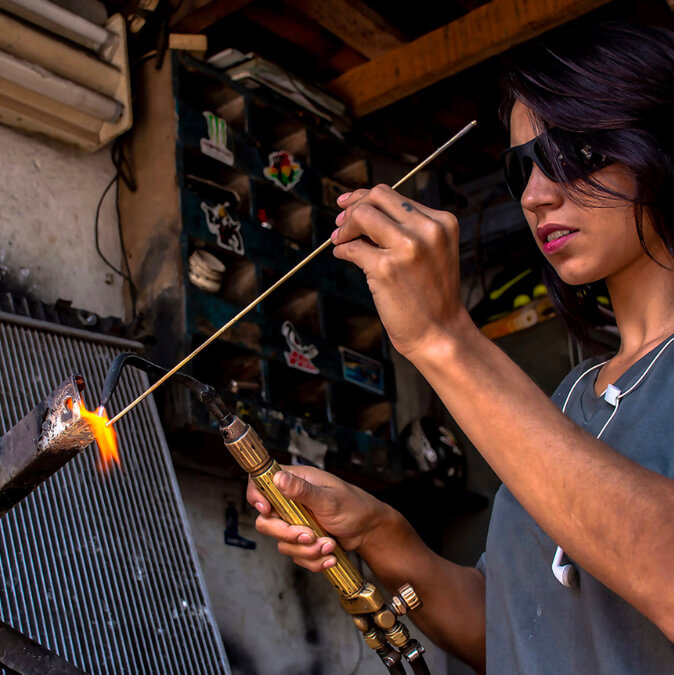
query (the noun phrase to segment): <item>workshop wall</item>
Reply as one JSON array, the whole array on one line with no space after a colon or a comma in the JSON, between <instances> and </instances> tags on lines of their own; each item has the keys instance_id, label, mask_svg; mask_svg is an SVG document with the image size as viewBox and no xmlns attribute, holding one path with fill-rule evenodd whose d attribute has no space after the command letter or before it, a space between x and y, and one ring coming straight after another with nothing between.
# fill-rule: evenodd
<instances>
[{"instance_id":1,"label":"workshop wall","mask_svg":"<svg viewBox=\"0 0 674 675\"><path fill-rule=\"evenodd\" d=\"M19 132L4 126L0 128L0 286L22 293L34 295L44 302L52 303L61 298L72 301L73 306L103 315L124 316L124 304L121 278L113 273L97 255L94 242L94 221L98 200L115 173L108 147L92 155L48 139ZM102 205L100 221L100 244L105 255L116 267L121 263L113 188Z\"/></svg>"}]
</instances>

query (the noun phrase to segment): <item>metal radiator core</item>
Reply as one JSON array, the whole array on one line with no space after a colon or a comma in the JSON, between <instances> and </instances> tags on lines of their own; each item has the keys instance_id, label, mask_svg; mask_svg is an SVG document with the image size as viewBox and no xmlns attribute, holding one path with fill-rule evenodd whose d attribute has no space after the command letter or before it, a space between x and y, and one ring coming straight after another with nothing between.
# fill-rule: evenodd
<instances>
[{"instance_id":1,"label":"metal radiator core","mask_svg":"<svg viewBox=\"0 0 674 675\"><path fill-rule=\"evenodd\" d=\"M90 673L228 675L230 670L210 605L154 401L150 397L117 424L122 465L103 475L98 466L97 449L92 446L68 464L0 520L0 619ZM61 326L53 333L33 321L31 326L21 325L21 318L0 317L0 433L4 434L72 372L82 372L89 391L83 394L89 408L95 406L109 363L122 349L105 343L103 336L68 336ZM127 370L115 394L114 409L121 409L149 386L145 374Z\"/></svg>"}]
</instances>

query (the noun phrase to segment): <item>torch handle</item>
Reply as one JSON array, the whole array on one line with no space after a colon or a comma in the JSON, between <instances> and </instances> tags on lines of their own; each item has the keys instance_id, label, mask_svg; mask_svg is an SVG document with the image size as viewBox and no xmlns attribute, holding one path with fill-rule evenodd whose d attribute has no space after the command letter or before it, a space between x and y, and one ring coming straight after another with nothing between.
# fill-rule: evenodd
<instances>
[{"instance_id":1,"label":"torch handle","mask_svg":"<svg viewBox=\"0 0 674 675\"><path fill-rule=\"evenodd\" d=\"M281 470L279 464L271 458L254 430L237 417L232 417L220 427L227 448L242 468L248 472L258 488L285 522L294 525L299 525L311 528L318 537L330 536L319 524L309 509L285 497L273 482L273 475ZM323 573L337 591L346 599L355 598L361 593L365 584L364 578L352 563L343 549L337 544L333 553L337 563L332 567L325 569Z\"/></svg>"}]
</instances>

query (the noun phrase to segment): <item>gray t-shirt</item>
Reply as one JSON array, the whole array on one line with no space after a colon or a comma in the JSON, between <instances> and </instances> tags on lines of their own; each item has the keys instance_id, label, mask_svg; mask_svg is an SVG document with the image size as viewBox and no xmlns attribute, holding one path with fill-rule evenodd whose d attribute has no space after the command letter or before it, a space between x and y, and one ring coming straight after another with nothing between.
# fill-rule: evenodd
<instances>
[{"instance_id":1,"label":"gray t-shirt","mask_svg":"<svg viewBox=\"0 0 674 675\"><path fill-rule=\"evenodd\" d=\"M550 567L557 547L521 506L506 487L502 486L496 495L485 551L477 566L486 577L487 667L489 673L544 675L548 673L583 675L674 674L674 644L649 620L577 565L580 583L570 588L562 586L554 577ZM618 410L602 435L602 440L633 461L670 478L674 478L674 446L671 439L674 426L674 346L673 342L661 355L640 384L620 402ZM596 437L615 408L595 394L594 387L598 370L593 370L578 383L566 408L566 414ZM624 393L636 382L666 342L635 363L615 384ZM561 409L574 381L599 360L590 360L575 368L559 386L552 399Z\"/></svg>"}]
</instances>

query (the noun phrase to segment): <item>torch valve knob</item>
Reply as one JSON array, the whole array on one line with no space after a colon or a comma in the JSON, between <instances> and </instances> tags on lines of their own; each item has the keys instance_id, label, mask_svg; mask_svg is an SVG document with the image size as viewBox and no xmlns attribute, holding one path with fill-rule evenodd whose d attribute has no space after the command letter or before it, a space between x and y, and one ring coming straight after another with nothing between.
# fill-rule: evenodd
<instances>
[{"instance_id":1,"label":"torch valve knob","mask_svg":"<svg viewBox=\"0 0 674 675\"><path fill-rule=\"evenodd\" d=\"M413 611L424 605L412 586L408 582L398 589L398 595L394 596L392 600L393 610L401 617L409 611Z\"/></svg>"}]
</instances>

